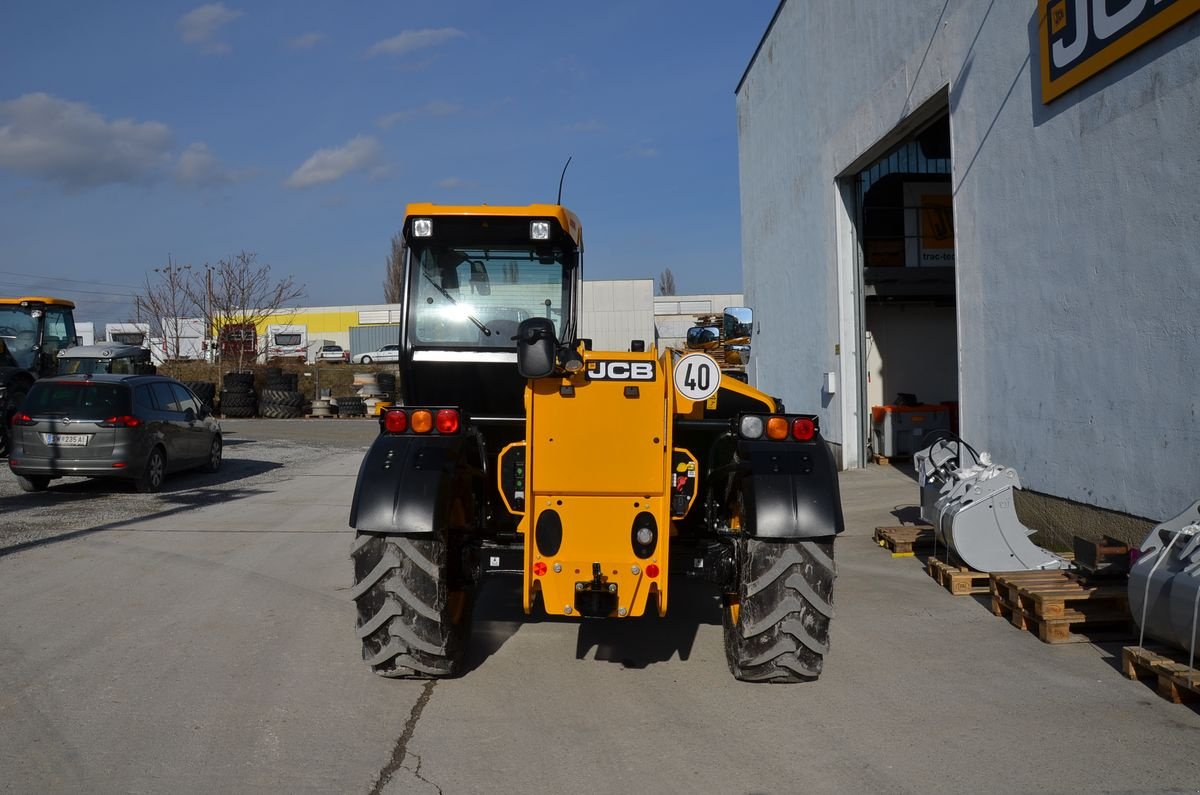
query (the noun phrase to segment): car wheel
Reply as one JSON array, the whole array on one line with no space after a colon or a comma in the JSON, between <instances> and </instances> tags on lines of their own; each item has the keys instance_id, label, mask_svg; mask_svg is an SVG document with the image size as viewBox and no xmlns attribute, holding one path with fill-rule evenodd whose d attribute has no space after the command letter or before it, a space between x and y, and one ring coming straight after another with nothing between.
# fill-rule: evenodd
<instances>
[{"instance_id":1,"label":"car wheel","mask_svg":"<svg viewBox=\"0 0 1200 795\"><path fill-rule=\"evenodd\" d=\"M371 364L372 360L371 356L363 356L360 361L361 364L367 365Z\"/></svg>"},{"instance_id":2,"label":"car wheel","mask_svg":"<svg viewBox=\"0 0 1200 795\"><path fill-rule=\"evenodd\" d=\"M205 471L212 473L217 472L220 468L222 462L223 450L223 444L220 435L215 435L210 445L209 457L206 464Z\"/></svg>"},{"instance_id":3,"label":"car wheel","mask_svg":"<svg viewBox=\"0 0 1200 795\"><path fill-rule=\"evenodd\" d=\"M51 478L47 476L16 476L21 489L26 492L42 492L47 490Z\"/></svg>"},{"instance_id":4,"label":"car wheel","mask_svg":"<svg viewBox=\"0 0 1200 795\"><path fill-rule=\"evenodd\" d=\"M138 492L143 493L156 493L161 489L165 475L165 458L161 447L155 447L151 452L148 458L143 472L137 479L135 484Z\"/></svg>"}]
</instances>

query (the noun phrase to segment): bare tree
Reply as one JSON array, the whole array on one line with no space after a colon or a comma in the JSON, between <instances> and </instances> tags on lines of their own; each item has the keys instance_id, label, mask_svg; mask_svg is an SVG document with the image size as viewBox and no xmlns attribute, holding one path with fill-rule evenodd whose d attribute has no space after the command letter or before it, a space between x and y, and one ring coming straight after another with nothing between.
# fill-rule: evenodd
<instances>
[{"instance_id":1,"label":"bare tree","mask_svg":"<svg viewBox=\"0 0 1200 795\"><path fill-rule=\"evenodd\" d=\"M665 268L659 276L658 285L658 294L662 296L671 296L676 295L676 285L674 276L670 268Z\"/></svg>"},{"instance_id":2,"label":"bare tree","mask_svg":"<svg viewBox=\"0 0 1200 795\"><path fill-rule=\"evenodd\" d=\"M190 282L189 294L194 305L203 309L202 315L218 346L228 330L242 334L257 333L257 328L269 317L279 315L286 305L306 295L304 286L295 284L293 277L289 276L274 280L271 275L271 265L258 263L256 253L243 251L229 258L220 260L215 266L205 266L203 276L198 275ZM247 352L241 344L233 347L237 354L222 364L240 370L247 364Z\"/></svg>"},{"instance_id":3,"label":"bare tree","mask_svg":"<svg viewBox=\"0 0 1200 795\"><path fill-rule=\"evenodd\" d=\"M135 297L139 322L144 315L149 323L152 335L163 340L163 358L169 362L179 359L181 355L182 319L196 314L198 308L193 300L190 289L193 278L192 265L180 265L169 256L166 265L155 269L145 275L143 291Z\"/></svg>"},{"instance_id":4,"label":"bare tree","mask_svg":"<svg viewBox=\"0 0 1200 795\"><path fill-rule=\"evenodd\" d=\"M405 243L402 233L398 232L391 238L391 249L386 261L386 275L383 283L385 303L401 303L403 294L403 267L405 251Z\"/></svg>"}]
</instances>

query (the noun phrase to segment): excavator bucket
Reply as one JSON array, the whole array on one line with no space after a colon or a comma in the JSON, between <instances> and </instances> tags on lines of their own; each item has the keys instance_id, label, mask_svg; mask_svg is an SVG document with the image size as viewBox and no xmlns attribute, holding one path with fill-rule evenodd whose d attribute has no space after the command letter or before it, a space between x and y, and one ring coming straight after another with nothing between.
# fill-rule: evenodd
<instances>
[{"instance_id":1,"label":"excavator bucket","mask_svg":"<svg viewBox=\"0 0 1200 795\"><path fill-rule=\"evenodd\" d=\"M986 453L980 454L956 437L948 435L938 439L915 455L921 492L922 518L934 527L936 539L965 565L977 571L986 572L1064 569L1070 567L1070 562L1033 543L1030 538L1034 531L1022 524L1015 511L1014 490L1021 487L1016 471L1009 467L993 464ZM971 454L968 461L962 461L964 452Z\"/></svg>"},{"instance_id":2,"label":"excavator bucket","mask_svg":"<svg viewBox=\"0 0 1200 795\"><path fill-rule=\"evenodd\" d=\"M1131 613L1141 629L1142 641L1147 636L1191 653L1194 661L1196 645L1200 637L1198 622L1200 599L1200 500L1177 516L1155 527L1140 546L1138 558L1130 569L1128 591Z\"/></svg>"}]
</instances>

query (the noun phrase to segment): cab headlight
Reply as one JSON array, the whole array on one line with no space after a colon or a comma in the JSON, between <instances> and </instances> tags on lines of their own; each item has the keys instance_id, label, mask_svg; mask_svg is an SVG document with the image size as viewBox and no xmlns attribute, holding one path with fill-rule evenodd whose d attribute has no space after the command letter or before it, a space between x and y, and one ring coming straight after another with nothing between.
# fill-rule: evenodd
<instances>
[{"instance_id":1,"label":"cab headlight","mask_svg":"<svg viewBox=\"0 0 1200 795\"><path fill-rule=\"evenodd\" d=\"M424 238L432 236L432 218L415 218L412 223L413 237Z\"/></svg>"},{"instance_id":2,"label":"cab headlight","mask_svg":"<svg viewBox=\"0 0 1200 795\"><path fill-rule=\"evenodd\" d=\"M531 222L530 233L532 240L550 240L550 222L543 220L536 220Z\"/></svg>"}]
</instances>

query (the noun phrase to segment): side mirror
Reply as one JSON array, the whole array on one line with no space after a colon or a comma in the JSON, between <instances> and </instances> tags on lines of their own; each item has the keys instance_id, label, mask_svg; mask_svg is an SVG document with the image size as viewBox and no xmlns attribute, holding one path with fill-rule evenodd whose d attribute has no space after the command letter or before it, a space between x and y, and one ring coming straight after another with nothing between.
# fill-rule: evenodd
<instances>
[{"instance_id":1,"label":"side mirror","mask_svg":"<svg viewBox=\"0 0 1200 795\"><path fill-rule=\"evenodd\" d=\"M184 416L184 420L190 423L196 421L197 417L196 413L194 409L190 407L185 409Z\"/></svg>"},{"instance_id":2,"label":"side mirror","mask_svg":"<svg viewBox=\"0 0 1200 795\"><path fill-rule=\"evenodd\" d=\"M726 345L748 345L753 332L753 310L747 307L726 307L723 314L724 339Z\"/></svg>"},{"instance_id":3,"label":"side mirror","mask_svg":"<svg viewBox=\"0 0 1200 795\"><path fill-rule=\"evenodd\" d=\"M719 345L721 336L721 329L715 326L702 326L689 328L686 337L686 348L694 350L706 350L715 348Z\"/></svg>"},{"instance_id":4,"label":"side mirror","mask_svg":"<svg viewBox=\"0 0 1200 795\"><path fill-rule=\"evenodd\" d=\"M546 318L534 317L523 321L519 324L515 338L517 345L517 365L519 374L523 378L530 379L546 377L553 373L556 361L556 352L558 345L552 321Z\"/></svg>"},{"instance_id":5,"label":"side mirror","mask_svg":"<svg viewBox=\"0 0 1200 795\"><path fill-rule=\"evenodd\" d=\"M744 366L749 364L751 348L749 345L731 345L724 348L725 360L728 364L738 366Z\"/></svg>"}]
</instances>

